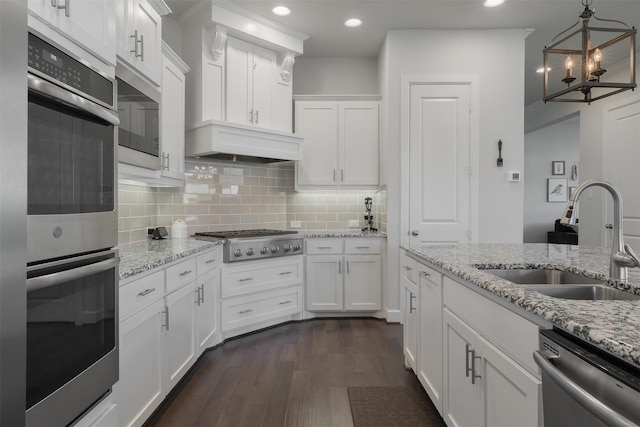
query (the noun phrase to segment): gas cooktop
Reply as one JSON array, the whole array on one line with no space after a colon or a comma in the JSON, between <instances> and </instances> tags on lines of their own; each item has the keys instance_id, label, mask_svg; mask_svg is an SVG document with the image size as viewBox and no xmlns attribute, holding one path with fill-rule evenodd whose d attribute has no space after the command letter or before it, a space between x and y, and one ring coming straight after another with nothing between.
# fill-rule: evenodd
<instances>
[{"instance_id":1,"label":"gas cooktop","mask_svg":"<svg viewBox=\"0 0 640 427\"><path fill-rule=\"evenodd\" d=\"M303 254L303 236L298 236L296 231L267 229L254 229L252 230L239 230L225 231L203 232L195 233L196 238L200 237L209 238L213 237L218 238L227 239L223 249L223 262L227 263L229 262L250 260Z\"/></svg>"}]
</instances>

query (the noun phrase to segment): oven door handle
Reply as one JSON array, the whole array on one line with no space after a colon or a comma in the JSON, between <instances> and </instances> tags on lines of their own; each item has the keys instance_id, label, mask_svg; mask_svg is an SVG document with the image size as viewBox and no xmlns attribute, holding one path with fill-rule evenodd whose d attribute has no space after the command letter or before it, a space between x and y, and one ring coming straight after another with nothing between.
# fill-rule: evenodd
<instances>
[{"instance_id":1,"label":"oven door handle","mask_svg":"<svg viewBox=\"0 0 640 427\"><path fill-rule=\"evenodd\" d=\"M27 292L35 291L41 289L57 285L61 283L68 282L108 270L115 267L119 264L119 258L112 258L110 259L79 267L27 279Z\"/></svg>"},{"instance_id":2,"label":"oven door handle","mask_svg":"<svg viewBox=\"0 0 640 427\"><path fill-rule=\"evenodd\" d=\"M28 74L28 84L29 90L36 92L54 101L63 103L97 117L115 126L120 124L119 118L115 113L84 98L36 76L32 74Z\"/></svg>"},{"instance_id":3,"label":"oven door handle","mask_svg":"<svg viewBox=\"0 0 640 427\"><path fill-rule=\"evenodd\" d=\"M534 360L538 365L543 373L547 374L549 378L578 403L595 416L606 424L612 426L636 426L636 424L603 403L585 390L578 384L565 375L550 362L549 358L545 357L540 351L534 351L533 356Z\"/></svg>"}]
</instances>

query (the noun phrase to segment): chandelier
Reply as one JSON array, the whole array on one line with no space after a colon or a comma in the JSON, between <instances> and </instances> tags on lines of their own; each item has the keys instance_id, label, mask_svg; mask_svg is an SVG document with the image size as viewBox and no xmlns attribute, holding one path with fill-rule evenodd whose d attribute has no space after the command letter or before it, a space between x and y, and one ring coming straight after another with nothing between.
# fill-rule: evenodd
<instances>
[{"instance_id":1,"label":"chandelier","mask_svg":"<svg viewBox=\"0 0 640 427\"><path fill-rule=\"evenodd\" d=\"M636 29L620 21L607 19L601 19L595 16L595 10L589 8L593 0L582 0L582 4L585 8L577 22L559 34L552 40L552 44L543 50L544 58L544 101L563 102L584 102L589 103L636 87L635 65L635 43ZM590 26L590 18L607 23L607 28ZM627 73L627 61L628 63L628 80L620 82L610 80ZM607 67L620 67L617 69L607 71ZM574 30L582 19L582 26Z\"/></svg>"}]
</instances>

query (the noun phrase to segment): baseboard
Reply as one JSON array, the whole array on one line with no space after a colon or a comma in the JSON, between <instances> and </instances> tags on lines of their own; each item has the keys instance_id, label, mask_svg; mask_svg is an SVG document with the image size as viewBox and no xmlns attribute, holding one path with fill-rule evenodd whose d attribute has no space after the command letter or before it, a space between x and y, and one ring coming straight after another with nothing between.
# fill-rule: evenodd
<instances>
[{"instance_id":1,"label":"baseboard","mask_svg":"<svg viewBox=\"0 0 640 427\"><path fill-rule=\"evenodd\" d=\"M402 321L402 314L400 310L396 309L390 310L392 309L386 309L386 317L387 323L401 323Z\"/></svg>"}]
</instances>

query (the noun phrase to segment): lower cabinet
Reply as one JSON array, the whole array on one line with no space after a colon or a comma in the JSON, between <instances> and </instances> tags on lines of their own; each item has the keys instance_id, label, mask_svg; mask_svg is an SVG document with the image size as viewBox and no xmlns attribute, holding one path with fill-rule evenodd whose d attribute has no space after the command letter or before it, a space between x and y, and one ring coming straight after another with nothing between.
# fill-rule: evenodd
<instances>
[{"instance_id":1,"label":"lower cabinet","mask_svg":"<svg viewBox=\"0 0 640 427\"><path fill-rule=\"evenodd\" d=\"M539 423L539 408L540 381L481 336L472 328L448 310L444 309L445 327L445 349L446 355L445 374L447 395L445 401L444 419L448 426L473 427L487 426L494 427L528 426L537 427Z\"/></svg>"},{"instance_id":2,"label":"lower cabinet","mask_svg":"<svg viewBox=\"0 0 640 427\"><path fill-rule=\"evenodd\" d=\"M360 239L350 238L348 239L306 239L306 307L308 311L324 312L331 311L376 311L382 309L382 288L381 243L379 239L371 238Z\"/></svg>"},{"instance_id":3,"label":"lower cabinet","mask_svg":"<svg viewBox=\"0 0 640 427\"><path fill-rule=\"evenodd\" d=\"M419 324L419 305L418 286L406 277L401 277L404 300L404 305L405 309L403 323L404 323L403 332L403 349L405 360L405 367L412 369L416 374L418 371L418 349L420 325Z\"/></svg>"},{"instance_id":4,"label":"lower cabinet","mask_svg":"<svg viewBox=\"0 0 640 427\"><path fill-rule=\"evenodd\" d=\"M120 379L113 388L118 410L118 421L111 425L126 426L141 426L193 365L203 350L220 342L218 298L220 252L218 247L197 256L189 258L138 278L123 281L120 285L120 322L119 335Z\"/></svg>"}]
</instances>

